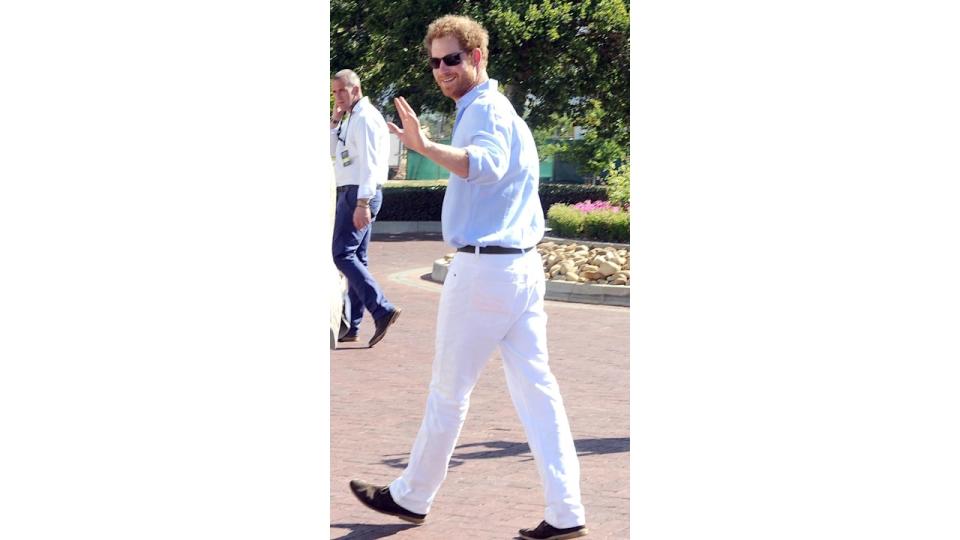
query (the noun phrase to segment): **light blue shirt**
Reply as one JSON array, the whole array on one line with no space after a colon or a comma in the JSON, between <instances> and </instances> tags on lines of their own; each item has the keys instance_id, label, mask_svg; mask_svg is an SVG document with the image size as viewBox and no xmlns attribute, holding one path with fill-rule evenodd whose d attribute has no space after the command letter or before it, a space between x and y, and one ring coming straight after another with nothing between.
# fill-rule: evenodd
<instances>
[{"instance_id":1,"label":"light blue shirt","mask_svg":"<svg viewBox=\"0 0 960 540\"><path fill-rule=\"evenodd\" d=\"M450 145L467 150L469 164L468 176L464 178L451 173L442 206L442 230L444 241L455 247L469 245L526 248L536 245L544 235L544 219L538 191L540 163L532 133L506 97L499 92L497 80L491 79L475 87L457 101L457 119Z\"/></svg>"}]
</instances>

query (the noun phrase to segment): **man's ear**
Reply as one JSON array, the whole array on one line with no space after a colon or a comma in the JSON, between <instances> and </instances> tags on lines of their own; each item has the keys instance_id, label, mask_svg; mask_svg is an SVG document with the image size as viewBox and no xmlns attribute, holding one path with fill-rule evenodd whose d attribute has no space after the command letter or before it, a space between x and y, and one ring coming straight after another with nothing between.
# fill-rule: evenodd
<instances>
[{"instance_id":1,"label":"man's ear","mask_svg":"<svg viewBox=\"0 0 960 540\"><path fill-rule=\"evenodd\" d=\"M479 67L480 63L482 59L482 51L478 48L474 48L471 52L472 59L474 65Z\"/></svg>"}]
</instances>

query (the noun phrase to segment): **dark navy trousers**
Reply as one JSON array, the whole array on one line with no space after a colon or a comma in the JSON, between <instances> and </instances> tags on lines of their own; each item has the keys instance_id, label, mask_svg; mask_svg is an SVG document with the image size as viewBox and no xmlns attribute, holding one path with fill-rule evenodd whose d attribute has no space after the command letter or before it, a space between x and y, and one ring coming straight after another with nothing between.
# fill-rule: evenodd
<instances>
[{"instance_id":1,"label":"dark navy trousers","mask_svg":"<svg viewBox=\"0 0 960 540\"><path fill-rule=\"evenodd\" d=\"M367 250L372 232L373 222L363 229L357 230L352 222L357 199L357 186L353 185L337 193L337 199L332 247L332 253L335 265L346 278L348 283L348 298L350 325L349 335L356 334L365 309L376 320L385 316L396 308L386 299L381 289L368 269ZM377 190L375 195L370 199L370 210L374 220L382 204L382 190Z\"/></svg>"}]
</instances>

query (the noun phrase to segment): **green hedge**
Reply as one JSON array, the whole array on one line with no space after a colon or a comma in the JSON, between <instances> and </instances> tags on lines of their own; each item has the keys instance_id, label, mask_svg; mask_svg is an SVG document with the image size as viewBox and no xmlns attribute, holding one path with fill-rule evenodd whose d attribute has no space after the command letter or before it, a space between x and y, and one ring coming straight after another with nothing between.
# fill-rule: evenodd
<instances>
[{"instance_id":1,"label":"green hedge","mask_svg":"<svg viewBox=\"0 0 960 540\"><path fill-rule=\"evenodd\" d=\"M607 200L608 187L602 185L594 186L589 185L567 184L547 184L541 183L539 187L539 192L545 218L548 214L550 207L556 204L575 204L587 200Z\"/></svg>"},{"instance_id":2,"label":"green hedge","mask_svg":"<svg viewBox=\"0 0 960 540\"><path fill-rule=\"evenodd\" d=\"M440 221L441 209L446 187L442 185L419 187L390 187L388 183L383 190L383 200L380 211L377 217L377 221Z\"/></svg>"},{"instance_id":3,"label":"green hedge","mask_svg":"<svg viewBox=\"0 0 960 540\"><path fill-rule=\"evenodd\" d=\"M583 233L583 213L569 205L563 204L556 204L550 208L548 212L547 221L548 226L551 227L550 235L568 238L574 238L581 237Z\"/></svg>"},{"instance_id":4,"label":"green hedge","mask_svg":"<svg viewBox=\"0 0 960 540\"><path fill-rule=\"evenodd\" d=\"M565 204L556 204L550 208L547 218L548 226L552 228L551 235L560 237L620 243L629 243L630 216L628 212L597 211L585 213Z\"/></svg>"},{"instance_id":5,"label":"green hedge","mask_svg":"<svg viewBox=\"0 0 960 540\"><path fill-rule=\"evenodd\" d=\"M377 217L378 221L440 221L443 197L446 187L441 185L433 185L418 187L406 185L393 187L389 183L384 187L382 207ZM558 203L573 204L589 199L594 200L606 200L608 189L604 186L597 186L566 184L547 184L541 183L538 190L546 219L551 206Z\"/></svg>"}]
</instances>

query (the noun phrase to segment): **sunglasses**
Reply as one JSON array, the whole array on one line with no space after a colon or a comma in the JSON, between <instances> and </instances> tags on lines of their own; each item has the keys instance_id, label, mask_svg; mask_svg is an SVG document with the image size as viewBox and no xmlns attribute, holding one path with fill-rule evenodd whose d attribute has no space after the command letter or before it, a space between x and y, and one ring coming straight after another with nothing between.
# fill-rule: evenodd
<instances>
[{"instance_id":1,"label":"sunglasses","mask_svg":"<svg viewBox=\"0 0 960 540\"><path fill-rule=\"evenodd\" d=\"M440 67L441 61L446 65L450 67L458 65L462 62L461 56L466 51L460 51L443 56L442 58L429 57L429 64L432 69L437 69Z\"/></svg>"}]
</instances>

